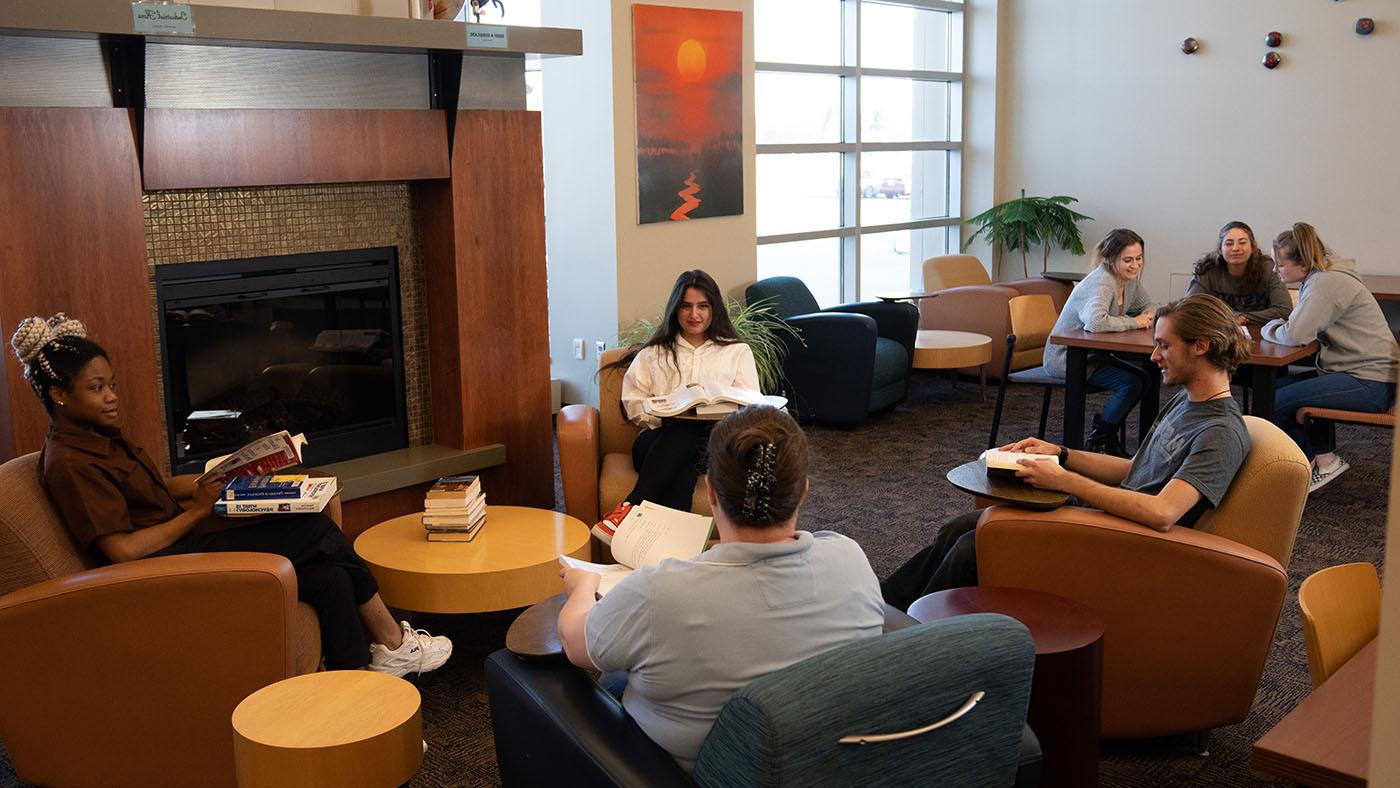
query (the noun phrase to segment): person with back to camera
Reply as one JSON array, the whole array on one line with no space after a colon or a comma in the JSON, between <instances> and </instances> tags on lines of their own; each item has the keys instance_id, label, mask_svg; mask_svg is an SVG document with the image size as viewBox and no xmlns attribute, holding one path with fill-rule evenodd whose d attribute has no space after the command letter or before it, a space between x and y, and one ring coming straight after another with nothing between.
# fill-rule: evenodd
<instances>
[{"instance_id":1,"label":"person with back to camera","mask_svg":"<svg viewBox=\"0 0 1400 788\"><path fill-rule=\"evenodd\" d=\"M838 533L797 531L798 512L808 490L808 448L804 434L790 415L768 406L748 406L718 423L709 437L707 490L721 541L691 560L668 560L636 570L597 602L598 574L573 568L562 572L567 598L557 625L569 661L587 670L627 671L623 706L648 736L669 752L687 772L691 771L703 741L730 695L748 682L858 638L877 636L883 630L884 608L877 579L859 545Z\"/></svg>"},{"instance_id":2,"label":"person with back to camera","mask_svg":"<svg viewBox=\"0 0 1400 788\"><path fill-rule=\"evenodd\" d=\"M1273 260L1259 249L1251 228L1243 221L1231 221L1221 228L1216 249L1199 258L1195 264L1194 275L1187 287L1186 296L1204 292L1218 297L1235 311L1239 325L1262 324L1274 319L1287 319L1293 308L1291 296L1274 269Z\"/></svg>"},{"instance_id":3,"label":"person with back to camera","mask_svg":"<svg viewBox=\"0 0 1400 788\"><path fill-rule=\"evenodd\" d=\"M336 522L324 513L284 515L233 521L212 514L224 481L216 478L197 485L194 474L167 479L145 452L122 436L116 376L106 350L86 337L85 326L61 313L48 320L34 317L23 319L10 341L26 377L49 415L49 429L39 458L43 484L64 525L80 550L114 563L155 556L205 552L245 551L274 553L289 558L296 572L298 597L317 612L326 669L364 668L399 676L430 671L445 663L452 651L451 641L395 621L379 595L377 584L366 565L353 552Z\"/></svg>"},{"instance_id":4,"label":"person with back to camera","mask_svg":"<svg viewBox=\"0 0 1400 788\"><path fill-rule=\"evenodd\" d=\"M1058 463L1023 458L1017 475L1035 487L1069 493L1072 503L1090 506L1162 532L1177 524L1192 528L1206 509L1218 507L1250 449L1250 439L1238 404L1230 392L1230 376L1249 356L1249 344L1228 305L1211 295L1199 294L1166 304L1155 313L1153 361L1160 367L1162 384L1183 387L1163 409L1131 460L1061 447L1030 437L1000 448L1010 451L1059 456ZM981 511L961 515L944 525L932 544L917 553L887 579L882 587L887 603L904 610L923 595L952 588L977 585L976 530Z\"/></svg>"},{"instance_id":5,"label":"person with back to camera","mask_svg":"<svg viewBox=\"0 0 1400 788\"><path fill-rule=\"evenodd\" d=\"M1094 332L1119 332L1145 328L1153 324L1152 302L1140 279L1144 264L1144 241L1138 233L1122 228L1109 231L1094 248L1093 258L1097 265L1071 292L1055 324L1052 334L1075 330ZM1090 356L1088 384L1113 392L1101 413L1094 416L1092 429L1085 441L1086 450L1127 457L1118 435L1120 426L1140 400L1146 374L1128 362L1104 353L1096 353ZM1066 376L1067 347L1047 342L1042 361L1047 372L1061 378Z\"/></svg>"},{"instance_id":6,"label":"person with back to camera","mask_svg":"<svg viewBox=\"0 0 1400 788\"><path fill-rule=\"evenodd\" d=\"M1275 420L1304 451L1313 465L1309 493L1321 489L1351 466L1334 453L1335 441L1330 421L1310 431L1297 421L1297 410L1309 406L1368 412L1383 412L1395 404L1397 361L1400 350L1376 299L1358 278L1354 260L1335 257L1308 223L1297 223L1273 239L1274 260L1281 280L1287 284L1301 283L1298 305L1286 319L1273 319L1260 330L1264 340L1298 347L1316 340L1320 345L1316 370L1278 379L1275 402Z\"/></svg>"},{"instance_id":7,"label":"person with back to camera","mask_svg":"<svg viewBox=\"0 0 1400 788\"><path fill-rule=\"evenodd\" d=\"M632 460L639 477L630 493L593 528L594 535L607 544L631 507L645 500L681 511L690 511L695 484L703 464L703 450L712 422L676 419L662 420L645 412L642 405L647 398L666 395L693 383L710 383L757 391L760 384L752 350L739 336L732 323L717 283L706 272L697 269L683 272L674 283L665 308L665 318L645 344L605 369L626 367L620 396L626 418L642 429L632 446Z\"/></svg>"}]
</instances>

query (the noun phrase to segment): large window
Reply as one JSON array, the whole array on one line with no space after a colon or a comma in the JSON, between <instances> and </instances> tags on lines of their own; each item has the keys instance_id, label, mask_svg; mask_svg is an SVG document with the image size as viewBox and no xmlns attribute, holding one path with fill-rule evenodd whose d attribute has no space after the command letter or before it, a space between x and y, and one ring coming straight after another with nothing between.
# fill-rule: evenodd
<instances>
[{"instance_id":1,"label":"large window","mask_svg":"<svg viewBox=\"0 0 1400 788\"><path fill-rule=\"evenodd\" d=\"M937 0L755 0L758 270L759 278L786 274L803 279L823 306L909 289L919 281L922 260L957 248L960 216L962 45L962 3Z\"/></svg>"}]
</instances>

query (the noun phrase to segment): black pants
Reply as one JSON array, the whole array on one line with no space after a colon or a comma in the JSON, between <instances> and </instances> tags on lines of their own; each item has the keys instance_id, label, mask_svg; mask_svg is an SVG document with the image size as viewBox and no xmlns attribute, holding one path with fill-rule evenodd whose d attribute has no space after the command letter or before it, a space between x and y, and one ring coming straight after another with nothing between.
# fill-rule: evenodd
<instances>
[{"instance_id":1,"label":"black pants","mask_svg":"<svg viewBox=\"0 0 1400 788\"><path fill-rule=\"evenodd\" d=\"M625 500L633 504L638 504L645 500L682 511L690 511L694 488L698 476L703 473L709 434L714 422L695 420L667 420L660 427L642 431L635 440L632 449L633 466L639 475L636 484Z\"/></svg>"},{"instance_id":2,"label":"black pants","mask_svg":"<svg viewBox=\"0 0 1400 788\"><path fill-rule=\"evenodd\" d=\"M170 555L205 552L263 552L281 555L292 562L298 580L298 599L313 607L318 615L323 653L327 670L360 668L370 662L369 642L357 609L377 593L378 585L366 565L355 554L342 532L328 516L317 513L277 516L246 525L208 533L189 534L154 555Z\"/></svg>"},{"instance_id":3,"label":"black pants","mask_svg":"<svg viewBox=\"0 0 1400 788\"><path fill-rule=\"evenodd\" d=\"M943 526L932 544L920 551L892 574L881 586L885 602L901 610L907 610L912 603L924 595L953 588L977 585L977 568L975 548L975 531L982 512L976 511L955 518Z\"/></svg>"}]
</instances>

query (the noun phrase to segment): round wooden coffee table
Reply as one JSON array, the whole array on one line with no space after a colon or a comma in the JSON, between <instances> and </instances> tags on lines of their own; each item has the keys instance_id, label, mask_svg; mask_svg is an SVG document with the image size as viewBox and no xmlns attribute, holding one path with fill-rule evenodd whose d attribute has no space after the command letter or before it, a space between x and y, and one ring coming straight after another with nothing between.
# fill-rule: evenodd
<instances>
[{"instance_id":1,"label":"round wooden coffee table","mask_svg":"<svg viewBox=\"0 0 1400 788\"><path fill-rule=\"evenodd\" d=\"M232 713L236 778L239 786L306 788L350 786L398 786L406 783L418 770L424 756L419 691L405 680L373 671L327 671L294 677L269 685L245 698Z\"/></svg>"},{"instance_id":2,"label":"round wooden coffee table","mask_svg":"<svg viewBox=\"0 0 1400 788\"><path fill-rule=\"evenodd\" d=\"M1106 626L1101 616L1085 605L1057 595L1028 589L997 587L972 587L952 589L923 596L909 607L908 614L921 623L959 615L978 613L999 613L1018 620L1028 628L1035 645L1035 667L1027 722L1040 740L1043 752L1042 786L1096 786L1098 772L1103 638Z\"/></svg>"},{"instance_id":3,"label":"round wooden coffee table","mask_svg":"<svg viewBox=\"0 0 1400 788\"><path fill-rule=\"evenodd\" d=\"M985 400L986 366L992 359L992 339L985 335L969 332L942 330L918 330L916 338L912 367L916 369L942 369L955 370L974 366L979 368L983 397Z\"/></svg>"},{"instance_id":4,"label":"round wooden coffee table","mask_svg":"<svg viewBox=\"0 0 1400 788\"><path fill-rule=\"evenodd\" d=\"M526 607L562 591L557 557L562 554L586 560L590 558L589 529L580 520L561 513L528 507L488 506L485 525L472 542L427 542L419 513L406 515L374 525L355 540L355 551L369 566L379 584L381 596L389 606L407 610L438 613L477 613Z\"/></svg>"}]
</instances>

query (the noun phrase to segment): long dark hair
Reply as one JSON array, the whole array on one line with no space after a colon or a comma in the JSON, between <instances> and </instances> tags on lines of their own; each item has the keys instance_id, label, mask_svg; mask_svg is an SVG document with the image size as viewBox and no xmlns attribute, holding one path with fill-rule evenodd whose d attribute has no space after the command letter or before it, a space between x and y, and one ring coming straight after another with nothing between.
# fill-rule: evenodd
<instances>
[{"instance_id":1,"label":"long dark hair","mask_svg":"<svg viewBox=\"0 0 1400 788\"><path fill-rule=\"evenodd\" d=\"M109 358L106 350L96 343L86 338L86 330L82 323L60 312L49 318L29 317L22 320L10 340L13 351L24 366L24 376L48 413L52 415L54 408L49 388L56 387L65 392L72 392L74 385L74 379L87 363L97 357Z\"/></svg>"},{"instance_id":2,"label":"long dark hair","mask_svg":"<svg viewBox=\"0 0 1400 788\"><path fill-rule=\"evenodd\" d=\"M664 313L665 317L647 341L632 348L619 360L602 368L628 367L639 352L647 347L662 346L669 352L673 365L679 367L675 349L675 340L682 331L678 314L687 289L694 288L700 290L711 305L711 321L706 335L707 339L720 344L732 344L742 341L733 325L728 313L723 296L715 280L703 270L695 269L681 273L675 282L668 298Z\"/></svg>"},{"instance_id":3,"label":"long dark hair","mask_svg":"<svg viewBox=\"0 0 1400 788\"><path fill-rule=\"evenodd\" d=\"M737 525L760 528L778 525L792 518L802 500L808 475L809 459L808 443L803 432L791 416L770 406L749 406L725 418L715 426L709 437L707 474L721 509Z\"/></svg>"},{"instance_id":4,"label":"long dark hair","mask_svg":"<svg viewBox=\"0 0 1400 788\"><path fill-rule=\"evenodd\" d=\"M1194 275L1200 276L1215 268L1227 271L1227 265L1220 251L1220 247L1228 233L1234 229L1244 230L1251 243L1252 253L1246 265L1243 280L1245 287L1251 291L1261 291L1265 289L1268 271L1272 268L1273 262L1269 256L1263 253L1258 244L1251 227L1243 221L1236 220L1227 223L1220 230L1216 246L1212 251L1199 258L1195 264Z\"/></svg>"}]
</instances>

